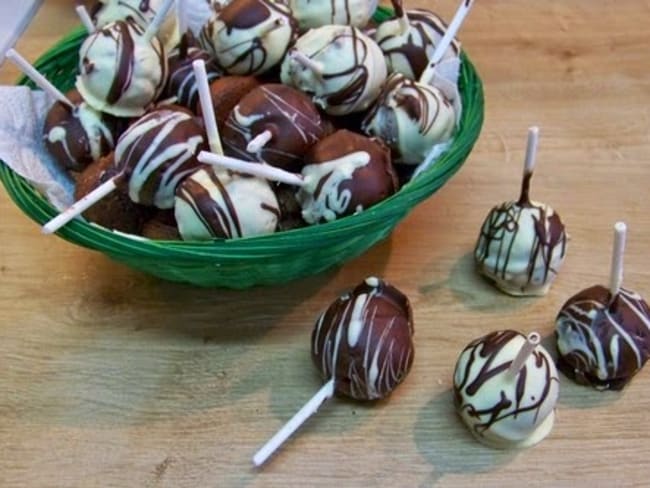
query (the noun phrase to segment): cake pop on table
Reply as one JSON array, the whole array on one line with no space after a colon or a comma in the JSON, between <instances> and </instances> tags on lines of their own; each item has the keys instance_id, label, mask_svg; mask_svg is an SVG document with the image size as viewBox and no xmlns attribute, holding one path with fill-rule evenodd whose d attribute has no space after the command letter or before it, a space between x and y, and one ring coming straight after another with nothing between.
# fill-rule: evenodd
<instances>
[{"instance_id":1,"label":"cake pop on table","mask_svg":"<svg viewBox=\"0 0 650 488\"><path fill-rule=\"evenodd\" d=\"M539 133L538 127L531 127L529 132L521 193L518 200L505 202L495 207L490 211L483 224L474 251L475 262L478 272L488 278L503 292L517 296L546 294L561 268L566 254L567 242L567 234L559 215L548 205L530 200L530 184L534 169Z\"/></svg>"},{"instance_id":2,"label":"cake pop on table","mask_svg":"<svg viewBox=\"0 0 650 488\"><path fill-rule=\"evenodd\" d=\"M599 285L589 287L572 296L562 307L556 319L555 327L560 370L579 384L588 385L600 390L622 390L642 368L650 356L650 309L644 299L636 292L622 287L623 265L623 258L626 236L626 225L619 221L614 228L614 246L609 288Z\"/></svg>"},{"instance_id":3,"label":"cake pop on table","mask_svg":"<svg viewBox=\"0 0 650 488\"><path fill-rule=\"evenodd\" d=\"M311 340L311 353L313 362L326 382L316 395L254 455L253 463L260 467L322 404L336 393L356 400L371 401L383 399L390 395L408 375L414 359L413 335L414 331L412 310L408 298L394 286L376 277L369 277L352 290L335 300L318 318L314 327Z\"/></svg>"},{"instance_id":4,"label":"cake pop on table","mask_svg":"<svg viewBox=\"0 0 650 488\"><path fill-rule=\"evenodd\" d=\"M457 413L473 435L481 442L489 446L499 448L521 448L531 446L539 442L549 434L554 424L555 408L559 393L559 379L555 365L550 355L539 343L539 334L533 333L527 337L510 329L493 332L473 341L462 351L456 364L453 378L454 402Z\"/></svg>"}]
</instances>

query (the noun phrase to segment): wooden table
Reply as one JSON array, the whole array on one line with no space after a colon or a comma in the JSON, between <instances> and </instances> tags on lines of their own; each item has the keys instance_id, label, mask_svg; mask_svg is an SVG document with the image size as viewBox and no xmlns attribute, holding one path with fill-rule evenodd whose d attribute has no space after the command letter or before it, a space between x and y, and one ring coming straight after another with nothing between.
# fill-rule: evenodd
<instances>
[{"instance_id":1,"label":"wooden table","mask_svg":"<svg viewBox=\"0 0 650 488\"><path fill-rule=\"evenodd\" d=\"M629 224L625 284L649 297L650 185L650 3L636 0L587 0L534 2L496 0L478 3L462 32L464 46L484 78L487 103L485 125L478 144L461 172L432 199L418 207L388 240L342 268L288 285L240 292L200 289L158 281L56 238L46 237L0 191L0 487L24 487L385 486L648 486L650 371L643 371L623 393L600 393L562 379L557 422L550 436L538 446L524 451L495 451L477 444L455 416L450 391L453 367L460 350L472 339L503 327L552 335L555 314L567 297L590 284L607 282L613 223L622 218ZM321 385L309 356L309 340L314 319L337 295L369 275L381 275L400 287L413 301L416 329L416 360L409 377L388 401L369 406L337 399L328 403L262 471L251 468L250 457ZM558 208L572 236L567 261L556 284L545 298L515 299L498 293L474 274L471 254L479 226L491 205L517 195L528 125L539 124L542 136L532 195ZM48 0L17 47L32 60L77 22L68 0ZM444 0L434 6L448 20L457 3ZM0 79L9 85L18 77L12 66L3 66ZM423 0L408 3L414 7L430 3Z\"/></svg>"}]
</instances>

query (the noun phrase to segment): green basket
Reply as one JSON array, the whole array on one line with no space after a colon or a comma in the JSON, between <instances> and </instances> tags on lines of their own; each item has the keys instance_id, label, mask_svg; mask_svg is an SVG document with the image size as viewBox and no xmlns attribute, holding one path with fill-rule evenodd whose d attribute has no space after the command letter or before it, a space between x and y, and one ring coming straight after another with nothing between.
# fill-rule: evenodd
<instances>
[{"instance_id":1,"label":"green basket","mask_svg":"<svg viewBox=\"0 0 650 488\"><path fill-rule=\"evenodd\" d=\"M320 272L358 256L389 235L395 226L419 203L434 193L456 173L468 156L479 135L483 121L484 103L481 80L464 52L459 84L463 105L463 112L459 129L452 145L437 163L403 186L398 193L361 213L331 222L258 237L204 242L158 241L132 238L80 220L74 220L59 231L58 235L71 242L100 252L133 268L167 280L190 283L202 286L216 286L241 289L257 285L267 285L285 282ZM36 67L59 88L65 91L73 86L78 60L78 50L86 32L80 28L67 36L36 62ZM40 193L0 161L0 178L14 202L34 221L43 225L58 213ZM374 20L380 22L392 15L387 9L379 9ZM30 84L24 78L20 84Z\"/></svg>"}]
</instances>

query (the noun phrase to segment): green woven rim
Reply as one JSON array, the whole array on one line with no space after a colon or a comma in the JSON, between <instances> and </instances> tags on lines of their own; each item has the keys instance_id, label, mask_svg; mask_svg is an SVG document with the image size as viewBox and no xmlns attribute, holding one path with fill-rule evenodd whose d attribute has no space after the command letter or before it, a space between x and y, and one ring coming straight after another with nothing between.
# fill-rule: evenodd
<instances>
[{"instance_id":1,"label":"green woven rim","mask_svg":"<svg viewBox=\"0 0 650 488\"><path fill-rule=\"evenodd\" d=\"M129 237L80 220L73 221L58 232L59 236L78 245L99 251L131 267L168 280L192 283L196 285L238 288L279 283L318 273L359 255L390 234L399 221L420 202L432 195L456 173L465 161L478 137L483 123L484 103L481 80L466 54L461 53L462 65L459 84L464 108L458 133L451 147L436 164L405 185L397 194L358 214L327 223L259 237L206 242L156 241ZM85 36L84 29L77 29L58 43L35 63L36 68L64 92L73 86L78 59L78 49ZM42 225L58 213L42 195L1 161L0 177L13 201L34 221ZM373 20L380 22L392 17L391 9L379 8ZM18 83L31 86L30 82L23 78Z\"/></svg>"}]
</instances>

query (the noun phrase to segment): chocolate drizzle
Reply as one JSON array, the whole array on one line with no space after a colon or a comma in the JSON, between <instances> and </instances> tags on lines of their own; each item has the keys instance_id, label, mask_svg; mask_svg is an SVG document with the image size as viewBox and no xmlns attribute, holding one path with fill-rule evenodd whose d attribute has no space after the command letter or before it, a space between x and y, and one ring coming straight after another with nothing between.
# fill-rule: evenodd
<instances>
[{"instance_id":1,"label":"chocolate drizzle","mask_svg":"<svg viewBox=\"0 0 650 488\"><path fill-rule=\"evenodd\" d=\"M117 22L112 30L102 30L102 35L113 37L116 43L121 44L118 50L119 56L117 63L117 68L108 93L106 99L109 104L113 105L121 98L128 88L131 82L133 74L133 66L135 62L135 44L128 25L124 22Z\"/></svg>"},{"instance_id":2,"label":"chocolate drizzle","mask_svg":"<svg viewBox=\"0 0 650 488\"><path fill-rule=\"evenodd\" d=\"M205 64L208 81L212 82L221 76L221 72L217 65L207 52L193 46L187 48L185 55L180 48L172 52L169 57L169 77L166 88L163 93L163 97L177 97L177 103L188 108L196 113L198 108L199 100L199 96L193 66L193 62L199 60L203 60Z\"/></svg>"}]
</instances>

